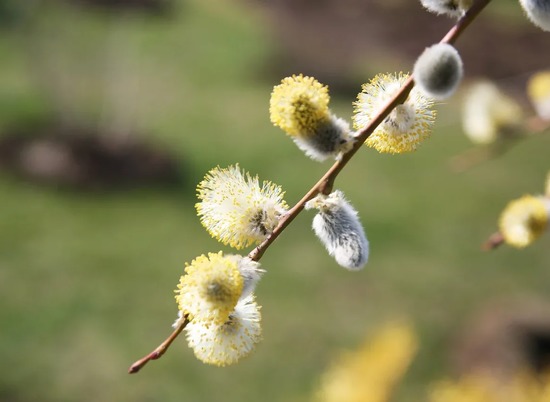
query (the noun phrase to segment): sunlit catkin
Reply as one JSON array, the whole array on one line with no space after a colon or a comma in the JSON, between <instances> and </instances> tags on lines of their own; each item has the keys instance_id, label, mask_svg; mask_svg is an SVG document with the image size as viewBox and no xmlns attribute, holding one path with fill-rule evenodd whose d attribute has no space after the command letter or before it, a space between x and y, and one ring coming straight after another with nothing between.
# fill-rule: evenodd
<instances>
[{"instance_id":1,"label":"sunlit catkin","mask_svg":"<svg viewBox=\"0 0 550 402\"><path fill-rule=\"evenodd\" d=\"M319 210L318 214L314 217L312 226L314 231L317 236L325 246L330 255L334 257L338 264L350 270L359 270L366 264L369 254L369 244L355 209L351 206L340 191L336 191L327 196L321 194L306 203L306 209L310 209L314 208Z\"/></svg>"},{"instance_id":2,"label":"sunlit catkin","mask_svg":"<svg viewBox=\"0 0 550 402\"><path fill-rule=\"evenodd\" d=\"M424 51L416 61L413 72L414 79L420 90L427 96L438 100L442 100L451 96L455 91L463 77L463 64L460 56L457 50L451 45L444 43L439 43L425 49Z\"/></svg>"},{"instance_id":3,"label":"sunlit catkin","mask_svg":"<svg viewBox=\"0 0 550 402\"><path fill-rule=\"evenodd\" d=\"M365 141L365 145L373 148L382 153L400 154L416 150L420 143L429 137L437 114L433 109L434 103L433 99L426 97L415 87L411 91L406 101L395 107L385 120L374 131ZM357 100L354 104L354 114L353 119L355 129L360 130L367 126L384 105L392 99L408 79L408 74L378 74L367 83L362 85L362 91L357 95Z\"/></svg>"},{"instance_id":4,"label":"sunlit catkin","mask_svg":"<svg viewBox=\"0 0 550 402\"><path fill-rule=\"evenodd\" d=\"M236 165L225 168L217 167L209 171L197 187L197 195L200 201L195 205L202 224L214 238L227 245L239 249L259 243L269 235L278 223L280 216L289 208L283 199L284 193L281 187L269 181L264 181L261 185L257 176L252 176Z\"/></svg>"},{"instance_id":5,"label":"sunlit catkin","mask_svg":"<svg viewBox=\"0 0 550 402\"><path fill-rule=\"evenodd\" d=\"M320 83L314 78L301 75L293 75L282 80L280 84L274 87L270 100L270 118L272 123L286 132L306 155L315 160L322 161L328 158L338 159L341 155L349 150L353 144L353 139L348 122L333 115L328 108L329 100L328 87Z\"/></svg>"},{"instance_id":6,"label":"sunlit catkin","mask_svg":"<svg viewBox=\"0 0 550 402\"><path fill-rule=\"evenodd\" d=\"M261 339L261 318L260 307L256 303L253 295L250 295L238 302L234 310L225 322L210 324L192 321L185 327L189 347L193 349L195 356L205 363L220 366L227 366L235 363L252 352L255 346Z\"/></svg>"},{"instance_id":7,"label":"sunlit catkin","mask_svg":"<svg viewBox=\"0 0 550 402\"><path fill-rule=\"evenodd\" d=\"M538 116L544 120L550 121L550 69L545 71L541 71L534 74L529 78L527 85L527 94Z\"/></svg>"},{"instance_id":8,"label":"sunlit catkin","mask_svg":"<svg viewBox=\"0 0 550 402\"><path fill-rule=\"evenodd\" d=\"M502 213L499 220L499 225L500 231L506 243L511 246L518 248L523 248L529 245L543 234L547 230L549 222L550 206L550 200L542 196L537 197L529 195L526 195L521 198L511 201L506 207Z\"/></svg>"},{"instance_id":9,"label":"sunlit catkin","mask_svg":"<svg viewBox=\"0 0 550 402\"><path fill-rule=\"evenodd\" d=\"M176 293L176 299L179 309L182 313L179 318L186 316L195 322L216 323L220 324L226 322L242 294L244 281L235 258L226 256L221 252L215 253L210 253L206 256L202 254L185 267L185 275L181 276Z\"/></svg>"}]
</instances>

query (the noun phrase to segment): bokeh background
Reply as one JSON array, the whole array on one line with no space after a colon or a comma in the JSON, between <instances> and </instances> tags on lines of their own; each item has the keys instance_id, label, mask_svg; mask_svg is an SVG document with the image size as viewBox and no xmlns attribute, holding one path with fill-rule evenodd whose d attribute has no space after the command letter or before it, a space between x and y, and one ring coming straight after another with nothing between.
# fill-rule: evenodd
<instances>
[{"instance_id":1,"label":"bokeh background","mask_svg":"<svg viewBox=\"0 0 550 402\"><path fill-rule=\"evenodd\" d=\"M521 142L504 155L458 175L449 168L449 159L472 146L461 132L459 95L441 105L433 137L411 155L389 156L364 148L336 182L358 210L371 243L371 259L363 271L353 274L338 267L310 231L312 213L302 213L261 259L267 271L256 292L263 311L264 339L251 356L231 368L210 367L197 361L181 336L161 360L148 364L138 375L127 375L127 366L151 350L170 333L177 312L173 292L186 262L203 253L227 249L208 236L194 213L195 185L211 167L240 163L241 167L284 186L288 203L296 202L329 167L306 159L288 138L269 122L268 105L271 88L289 73L307 73L330 85L333 111L349 119L359 87L379 72L407 71L423 48L439 40L453 22L427 13L415 1L303 0L156 0L110 1L87 0L32 1L0 0L0 401L309 401L323 371L341 349L353 348L382 323L403 316L415 325L421 348L396 396L404 402L425 398L425 384L461 369L456 362L463 340L484 316L494 318L519 306L546 306L550 299L549 236L523 251L503 247L487 254L479 247L496 228L497 216L508 201L525 193L540 193L549 167L550 136L540 135ZM532 72L550 66L549 36L530 26L515 0L492 3L456 45L463 53L467 79L489 76L531 110L524 94L525 81ZM541 334L542 346L550 344L550 334Z\"/></svg>"}]
</instances>

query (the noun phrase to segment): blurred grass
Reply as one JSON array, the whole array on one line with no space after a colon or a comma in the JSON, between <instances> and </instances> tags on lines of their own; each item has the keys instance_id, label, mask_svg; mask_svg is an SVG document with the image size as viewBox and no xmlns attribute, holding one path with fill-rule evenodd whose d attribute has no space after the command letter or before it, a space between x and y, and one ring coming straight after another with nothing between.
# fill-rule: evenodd
<instances>
[{"instance_id":1,"label":"blurred grass","mask_svg":"<svg viewBox=\"0 0 550 402\"><path fill-rule=\"evenodd\" d=\"M359 211L371 243L371 261L361 273L348 273L336 266L310 232L311 213L300 216L266 254L262 263L268 271L257 292L264 316L264 339L253 355L236 366L222 369L206 366L196 360L181 338L163 358L132 377L125 373L129 365L157 345L169 332L177 310L172 295L185 262L202 253L223 249L203 231L194 213L194 188L171 192L139 191L102 195L49 190L2 176L0 183L0 400L5 401L295 401L307 400L328 362L343 348L358 345L366 333L394 316L409 316L421 335L421 350L400 391L400 400L410 401L422 398L425 384L445 373L450 342L472 313L490 300L528 295L546 297L550 282L548 237L522 252L505 248L492 253L481 253L479 245L496 227L497 215L508 200L528 192L539 192L548 167L549 137L542 136L523 143L504 156L461 175L450 173L446 164L449 157L469 146L459 131L456 104L440 106L440 117L434 137L413 154L393 158L365 149L352 162L337 183ZM261 13L234 2L194 0L183 3L181 12L170 21L139 21L136 37L147 56L140 58L141 93L139 118L154 140L172 148L190 167L190 182L195 184L210 167L238 162L245 168L285 187L289 204L297 201L328 167L305 159L288 138L271 126L267 112L271 83L260 80L258 72L270 46ZM35 116L48 107L29 79L17 38L7 33L0 38L0 126L6 126L14 116ZM351 99L332 99L342 116L351 116ZM475 40L466 34L462 40Z\"/></svg>"}]
</instances>

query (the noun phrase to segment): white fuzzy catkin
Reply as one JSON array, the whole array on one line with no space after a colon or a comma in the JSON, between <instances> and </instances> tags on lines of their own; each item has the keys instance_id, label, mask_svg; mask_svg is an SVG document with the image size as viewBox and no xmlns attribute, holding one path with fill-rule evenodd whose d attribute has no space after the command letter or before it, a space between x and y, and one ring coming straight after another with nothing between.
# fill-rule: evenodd
<instances>
[{"instance_id":1,"label":"white fuzzy catkin","mask_svg":"<svg viewBox=\"0 0 550 402\"><path fill-rule=\"evenodd\" d=\"M317 161L323 161L329 158L339 160L342 155L352 148L354 140L350 130L349 123L345 120L330 114L328 121L316 127L313 134L305 136L294 136L293 140L300 149L310 158Z\"/></svg>"},{"instance_id":2,"label":"white fuzzy catkin","mask_svg":"<svg viewBox=\"0 0 550 402\"><path fill-rule=\"evenodd\" d=\"M550 32L550 0L520 0L520 3L531 22L538 27L544 31Z\"/></svg>"},{"instance_id":3,"label":"white fuzzy catkin","mask_svg":"<svg viewBox=\"0 0 550 402\"><path fill-rule=\"evenodd\" d=\"M471 141L477 144L489 144L507 136L514 136L521 131L521 124L523 120L523 112L521 107L515 99L505 94L492 81L480 81L471 85L466 92L463 103L462 122L464 132Z\"/></svg>"},{"instance_id":4,"label":"white fuzzy catkin","mask_svg":"<svg viewBox=\"0 0 550 402\"><path fill-rule=\"evenodd\" d=\"M429 11L438 14L443 14L447 15L451 17L459 18L470 8L472 4L472 0L421 0L422 5Z\"/></svg>"},{"instance_id":5,"label":"white fuzzy catkin","mask_svg":"<svg viewBox=\"0 0 550 402\"><path fill-rule=\"evenodd\" d=\"M347 201L344 197L343 193L339 191L335 191L328 196L320 195L306 203L306 209L316 208L320 212L314 217L312 227L315 233L326 248L330 255L334 257L338 264L350 270L359 270L366 264L369 254L369 244L364 232L363 228L359 220L357 212Z\"/></svg>"},{"instance_id":6,"label":"white fuzzy catkin","mask_svg":"<svg viewBox=\"0 0 550 402\"><path fill-rule=\"evenodd\" d=\"M420 90L427 96L438 100L442 100L451 96L455 91L462 79L463 75L463 64L460 56L458 52L452 45L444 43L439 43L425 49L415 63L413 73L414 79Z\"/></svg>"},{"instance_id":7,"label":"white fuzzy catkin","mask_svg":"<svg viewBox=\"0 0 550 402\"><path fill-rule=\"evenodd\" d=\"M261 339L261 315L260 308L255 301L254 295L250 295L239 301L225 323L219 324L206 324L202 322L191 321L185 328L188 343L197 358L205 363L220 366L227 366L235 363L252 352L256 345Z\"/></svg>"}]
</instances>

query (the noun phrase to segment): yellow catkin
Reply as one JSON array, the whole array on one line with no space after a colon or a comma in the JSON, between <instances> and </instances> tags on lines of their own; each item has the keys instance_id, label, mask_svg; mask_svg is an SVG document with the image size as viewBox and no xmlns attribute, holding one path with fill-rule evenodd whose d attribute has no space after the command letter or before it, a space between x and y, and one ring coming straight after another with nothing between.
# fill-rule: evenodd
<instances>
[{"instance_id":1,"label":"yellow catkin","mask_svg":"<svg viewBox=\"0 0 550 402\"><path fill-rule=\"evenodd\" d=\"M303 76L302 74L284 78L279 85L275 86L271 95L270 102L270 117L271 121L274 125L279 127L289 135L299 137L306 137L314 134L319 126L326 123L329 119L329 111L328 107L329 101L328 87L319 83L314 77Z\"/></svg>"},{"instance_id":2,"label":"yellow catkin","mask_svg":"<svg viewBox=\"0 0 550 402\"><path fill-rule=\"evenodd\" d=\"M317 402L384 402L389 400L394 388L403 375L410 364L417 350L417 342L415 334L409 326L404 323L399 322L387 326L376 332L372 338L367 339L359 349L341 356L339 360L324 374L316 398Z\"/></svg>"},{"instance_id":3,"label":"yellow catkin","mask_svg":"<svg viewBox=\"0 0 550 402\"><path fill-rule=\"evenodd\" d=\"M526 195L521 198L510 202L501 214L499 222L500 231L503 236L506 243L517 248L522 248L528 246L542 234L546 229L548 225L548 211L544 202L540 197L535 197L530 195Z\"/></svg>"},{"instance_id":4,"label":"yellow catkin","mask_svg":"<svg viewBox=\"0 0 550 402\"><path fill-rule=\"evenodd\" d=\"M288 208L283 198L284 192L281 187L265 180L261 185L257 176L252 176L248 173L241 170L237 164L226 168L217 167L209 171L197 187L197 195L200 201L195 206L201 222L211 236L224 244L239 249L259 243L265 239L277 225L280 217Z\"/></svg>"},{"instance_id":5,"label":"yellow catkin","mask_svg":"<svg viewBox=\"0 0 550 402\"><path fill-rule=\"evenodd\" d=\"M194 259L185 269L186 274L181 277L176 292L176 300L179 308L190 320L211 323L222 323L226 322L230 314L234 309L242 293L243 287L243 280L234 257L225 256L221 251L217 253L209 253L208 256L202 255Z\"/></svg>"},{"instance_id":6,"label":"yellow catkin","mask_svg":"<svg viewBox=\"0 0 550 402\"><path fill-rule=\"evenodd\" d=\"M374 131L365 141L365 145L373 148L382 153L400 154L416 150L419 144L430 136L436 113L433 109L434 101L424 96L417 88L413 88L406 101L402 104L397 106L390 114ZM353 119L355 129L360 130L369 124L372 119L402 87L408 78L407 74L400 73L398 74L379 74L370 81L362 86L362 92L358 94L358 98L354 105L354 114Z\"/></svg>"}]
</instances>

